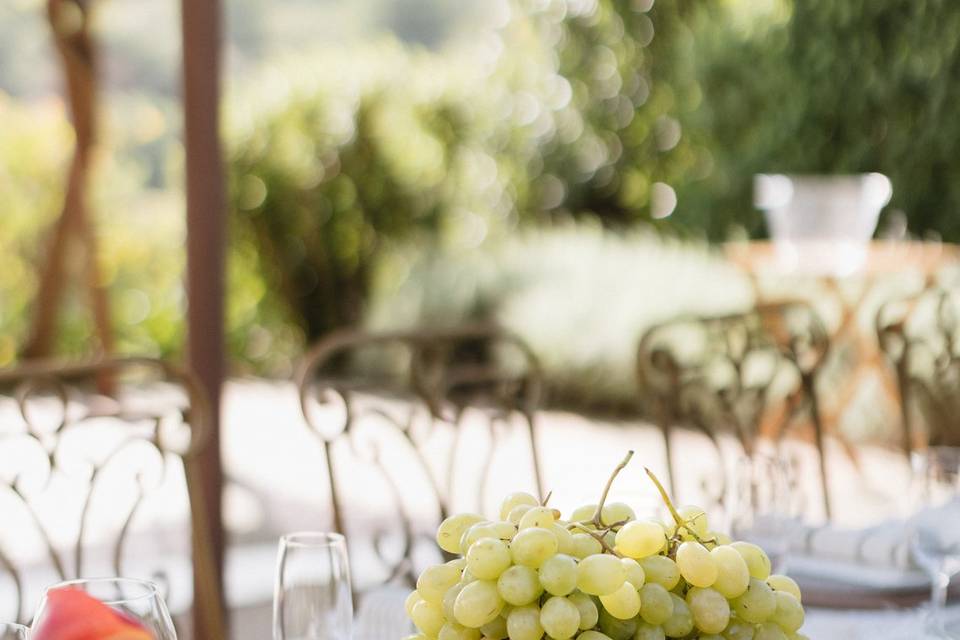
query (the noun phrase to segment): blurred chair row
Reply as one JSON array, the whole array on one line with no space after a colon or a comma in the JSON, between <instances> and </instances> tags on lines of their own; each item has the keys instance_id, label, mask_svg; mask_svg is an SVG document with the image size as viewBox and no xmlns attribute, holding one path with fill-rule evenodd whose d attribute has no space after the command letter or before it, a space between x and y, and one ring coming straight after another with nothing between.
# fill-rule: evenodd
<instances>
[{"instance_id":1,"label":"blurred chair row","mask_svg":"<svg viewBox=\"0 0 960 640\"><path fill-rule=\"evenodd\" d=\"M351 545L368 547L353 556L376 558L357 590L393 582L413 583L417 568L433 551L430 532L455 506L486 510L488 481L502 469L527 470L530 490L543 496L535 417L545 392L536 356L518 338L491 326L470 326L450 330L386 333L341 330L317 344L304 358L296 376L302 414L323 455L334 529L349 533ZM185 583L166 574L160 551L143 554L144 545L157 545L158 536L134 542L134 526L150 491L188 491L192 524L193 602L218 603L222 594L204 521L206 510L196 482L194 457L207 443L210 409L192 376L166 363L148 358L127 358L73 366L33 364L0 373L0 518L0 605L0 618L24 619L43 582L94 574L139 575L160 581L174 599ZM671 445L676 428L698 430L713 442L718 456L713 485L721 501L729 456L751 455L762 441L777 443L789 432L808 438L818 451L822 510L829 516L830 506L819 378L831 351L830 337L810 304L790 301L721 317L683 317L649 328L638 344L636 371L642 407L663 431L669 480L674 485L679 455ZM902 445L906 454L926 441L941 443L960 439L952 418L960 407L957 292L932 288L916 296L884 304L876 318L878 340L896 375L901 396ZM223 613L215 606L194 606L211 638L223 637ZM383 507L390 515L373 521L351 506L358 501L366 507ZM106 376L115 390L109 396L97 392ZM164 551L177 551L162 532ZM720 441L737 443L736 453Z\"/></svg>"}]
</instances>

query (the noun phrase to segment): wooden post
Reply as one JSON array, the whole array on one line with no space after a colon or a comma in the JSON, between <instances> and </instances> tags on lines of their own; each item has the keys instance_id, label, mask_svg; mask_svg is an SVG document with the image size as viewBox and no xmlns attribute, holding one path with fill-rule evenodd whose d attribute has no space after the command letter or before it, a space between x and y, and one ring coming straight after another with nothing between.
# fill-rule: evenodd
<instances>
[{"instance_id":1,"label":"wooden post","mask_svg":"<svg viewBox=\"0 0 960 640\"><path fill-rule=\"evenodd\" d=\"M99 339L99 351L108 356L112 352L113 342L107 293L100 274L94 221L87 203L91 156L96 142L98 97L96 48L91 28L92 2L81 0L47 0L47 15L62 64L71 120L75 133L75 148L69 171L63 208L50 236L46 260L43 266L34 309L30 337L22 352L23 358L39 358L51 355L55 334L56 320L68 274L64 273L64 264L73 240L83 252L85 277L90 299L95 331ZM100 381L101 391L109 391L111 386L105 377Z\"/></svg>"},{"instance_id":2,"label":"wooden post","mask_svg":"<svg viewBox=\"0 0 960 640\"><path fill-rule=\"evenodd\" d=\"M181 0L183 54L183 99L186 160L188 336L189 365L206 391L212 408L212 436L209 448L194 461L188 476L198 484L206 514L202 524L205 535L195 535L194 554L198 556L206 551L213 556L216 576L204 576L202 571L195 572L195 594L194 637L198 640L219 640L216 635L224 631L207 628L219 618L203 607L225 611L221 589L220 602L203 601L211 584L222 584L224 537L221 509L222 477L219 430L220 398L224 367L224 317L225 209L223 165L219 137L221 9L219 0Z\"/></svg>"}]
</instances>

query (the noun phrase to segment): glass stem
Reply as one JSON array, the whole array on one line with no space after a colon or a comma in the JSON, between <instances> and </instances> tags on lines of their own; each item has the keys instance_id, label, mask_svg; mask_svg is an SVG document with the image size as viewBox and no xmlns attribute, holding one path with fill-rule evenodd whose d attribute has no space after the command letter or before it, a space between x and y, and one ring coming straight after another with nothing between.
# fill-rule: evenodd
<instances>
[{"instance_id":1,"label":"glass stem","mask_svg":"<svg viewBox=\"0 0 960 640\"><path fill-rule=\"evenodd\" d=\"M950 577L946 573L938 572L933 576L931 592L931 600L930 623L933 631L938 632L942 632L944 627L943 613L947 600Z\"/></svg>"}]
</instances>

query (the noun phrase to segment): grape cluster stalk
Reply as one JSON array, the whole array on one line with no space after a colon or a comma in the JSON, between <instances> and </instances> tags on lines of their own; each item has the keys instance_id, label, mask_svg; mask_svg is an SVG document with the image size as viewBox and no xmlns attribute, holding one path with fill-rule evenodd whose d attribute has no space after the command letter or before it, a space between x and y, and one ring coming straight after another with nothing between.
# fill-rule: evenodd
<instances>
[{"instance_id":1,"label":"grape cluster stalk","mask_svg":"<svg viewBox=\"0 0 960 640\"><path fill-rule=\"evenodd\" d=\"M612 472L597 503L577 508L567 517L526 492L513 493L502 501L498 520L492 521L472 513L455 514L439 524L436 541L442 550L459 556L449 562L425 568L404 605L418 632L403 640L610 640L809 640L800 632L804 619L800 588L789 576L772 574L770 560L760 546L736 541L711 529L704 510L693 505L676 508L656 476L647 469L671 516L670 522L638 518L629 504L606 501L614 480L633 456L632 450Z\"/></svg>"}]
</instances>

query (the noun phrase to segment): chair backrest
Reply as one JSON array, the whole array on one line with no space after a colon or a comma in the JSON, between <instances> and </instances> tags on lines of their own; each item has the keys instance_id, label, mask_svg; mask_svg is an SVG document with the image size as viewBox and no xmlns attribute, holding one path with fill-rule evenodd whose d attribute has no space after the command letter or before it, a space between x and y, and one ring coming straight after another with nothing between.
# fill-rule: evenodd
<instances>
[{"instance_id":1,"label":"chair backrest","mask_svg":"<svg viewBox=\"0 0 960 640\"><path fill-rule=\"evenodd\" d=\"M299 367L296 378L305 422L322 445L330 490L333 529L350 535L351 547L361 545L365 528L370 549L351 549L352 557L362 590L386 582L415 582L419 543L436 530L420 526L444 518L455 508L481 511L489 500L486 491L491 476L526 474L530 488L539 494L542 487L535 432L535 412L541 399L540 371L534 355L519 339L495 327L467 326L452 329L381 333L347 330L334 332L311 349ZM378 567L357 572L358 557L376 556ZM517 446L498 446L508 439L523 439ZM363 509L379 512L357 515Z\"/></svg>"},{"instance_id":2,"label":"chair backrest","mask_svg":"<svg viewBox=\"0 0 960 640\"><path fill-rule=\"evenodd\" d=\"M191 481L193 460L209 440L210 410L204 394L190 375L163 361L150 358L122 358L70 365L34 361L15 369L0 371L0 563L0 588L6 596L0 598L0 618L28 621L39 590L51 582L75 578L113 575L153 579L175 600L189 599L190 587L172 576L171 566L153 543L176 538L172 527L179 529L181 515L191 521L191 537L181 536L182 550L172 541L167 550L172 557L192 557L193 591L192 612L201 617L211 639L223 639L219 581L206 529L200 526L206 513L198 483Z\"/></svg>"},{"instance_id":3,"label":"chair backrest","mask_svg":"<svg viewBox=\"0 0 960 640\"><path fill-rule=\"evenodd\" d=\"M830 508L823 451L823 426L817 401L816 377L829 352L829 337L820 319L809 305L799 302L758 305L746 313L717 316L682 316L653 326L644 333L638 346L636 372L642 406L663 431L670 487L676 488L675 454L671 449L671 431L677 427L692 428L704 434L715 448L720 464L713 467L717 472L708 484L717 490L711 498L723 502L726 484L724 453L719 441L720 433L732 434L746 456L753 455L760 437L776 442L806 412L820 457L823 505L828 517Z\"/></svg>"},{"instance_id":4,"label":"chair backrest","mask_svg":"<svg viewBox=\"0 0 960 640\"><path fill-rule=\"evenodd\" d=\"M960 289L932 286L917 294L887 302L880 307L876 316L876 328L879 344L896 374L901 418L901 446L908 458L915 449L930 445L960 446L960 430L955 422L960 410Z\"/></svg>"}]
</instances>

